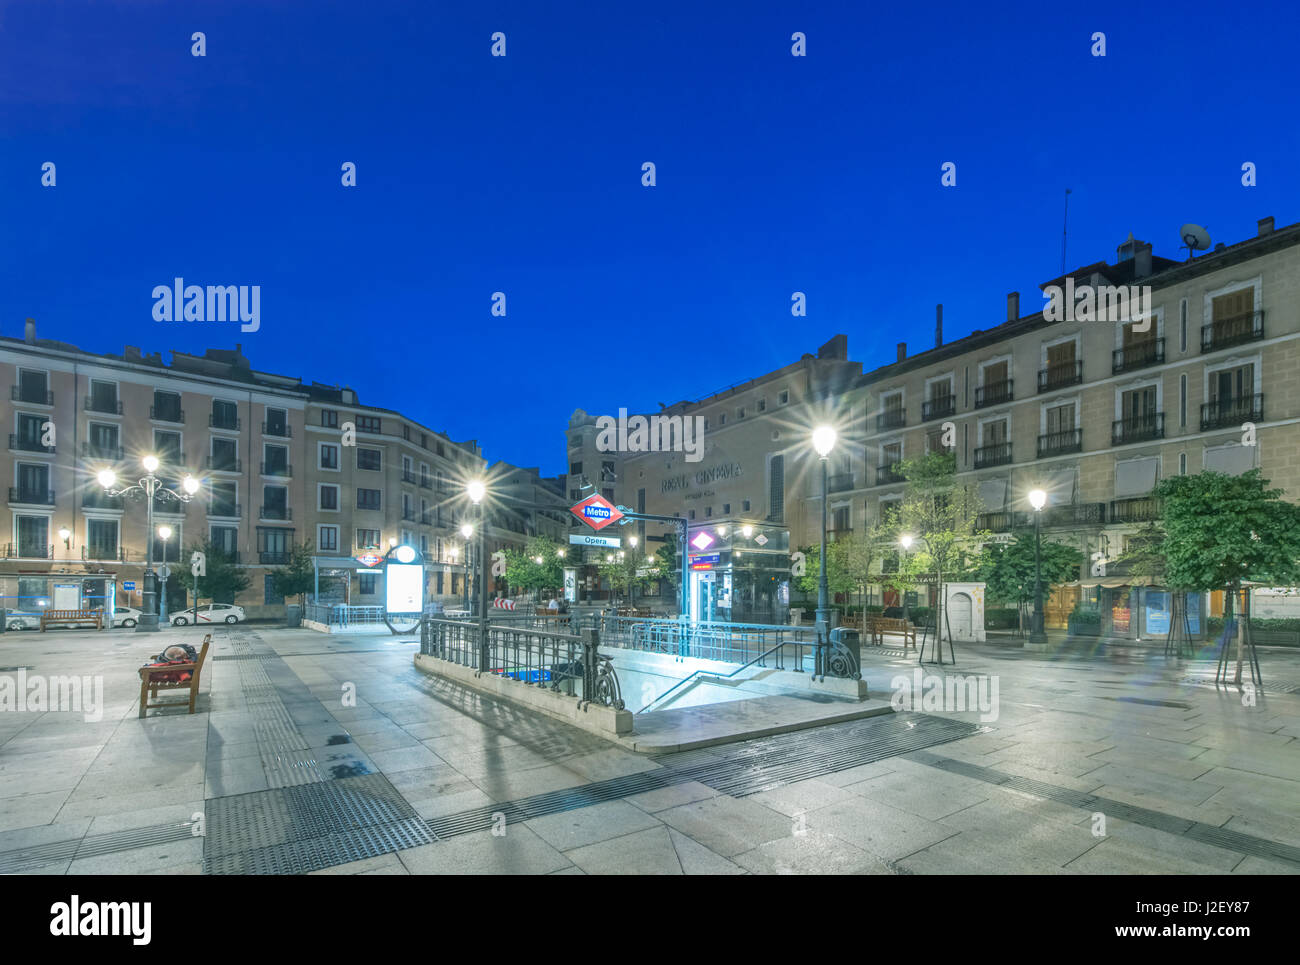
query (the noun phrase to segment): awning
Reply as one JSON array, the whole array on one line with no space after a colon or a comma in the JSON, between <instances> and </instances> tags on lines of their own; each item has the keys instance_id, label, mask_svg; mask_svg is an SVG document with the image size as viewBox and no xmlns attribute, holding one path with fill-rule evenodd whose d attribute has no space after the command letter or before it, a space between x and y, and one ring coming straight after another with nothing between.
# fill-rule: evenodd
<instances>
[{"instance_id":1,"label":"awning","mask_svg":"<svg viewBox=\"0 0 1300 965\"><path fill-rule=\"evenodd\" d=\"M999 512L1005 508L1008 479L986 479L979 482L978 494L985 512Z\"/></svg>"},{"instance_id":2,"label":"awning","mask_svg":"<svg viewBox=\"0 0 1300 965\"><path fill-rule=\"evenodd\" d=\"M1148 495L1154 488L1158 480L1160 461L1158 456L1140 458L1115 462L1115 498L1122 498Z\"/></svg>"}]
</instances>

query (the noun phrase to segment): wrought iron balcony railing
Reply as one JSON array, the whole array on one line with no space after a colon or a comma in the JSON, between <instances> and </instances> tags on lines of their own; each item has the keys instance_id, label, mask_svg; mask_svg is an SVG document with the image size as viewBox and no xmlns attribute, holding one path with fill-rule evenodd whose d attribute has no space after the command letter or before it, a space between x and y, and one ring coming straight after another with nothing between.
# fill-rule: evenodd
<instances>
[{"instance_id":1,"label":"wrought iron balcony railing","mask_svg":"<svg viewBox=\"0 0 1300 965\"><path fill-rule=\"evenodd\" d=\"M51 489L34 487L30 486L21 486L19 487L9 487L9 502L27 505L44 505L51 506L55 504L55 492Z\"/></svg>"},{"instance_id":2,"label":"wrought iron balcony railing","mask_svg":"<svg viewBox=\"0 0 1300 965\"><path fill-rule=\"evenodd\" d=\"M1112 444L1118 445L1164 438L1164 413L1153 413L1114 421L1112 429Z\"/></svg>"},{"instance_id":3,"label":"wrought iron balcony railing","mask_svg":"<svg viewBox=\"0 0 1300 965\"><path fill-rule=\"evenodd\" d=\"M1263 310L1216 320L1202 327L1201 340L1201 351L1206 352L1259 340L1264 338L1264 314Z\"/></svg>"},{"instance_id":4,"label":"wrought iron balcony railing","mask_svg":"<svg viewBox=\"0 0 1300 965\"><path fill-rule=\"evenodd\" d=\"M291 426L287 423L274 423L262 422L262 435L269 436L287 438L291 437Z\"/></svg>"},{"instance_id":5,"label":"wrought iron balcony railing","mask_svg":"<svg viewBox=\"0 0 1300 965\"><path fill-rule=\"evenodd\" d=\"M1165 340L1161 338L1151 338L1133 343L1113 351L1112 374L1136 370L1163 363L1165 359Z\"/></svg>"},{"instance_id":6,"label":"wrought iron balcony railing","mask_svg":"<svg viewBox=\"0 0 1300 965\"><path fill-rule=\"evenodd\" d=\"M84 411L99 413L120 415L124 412L121 401L116 399L97 399L93 396L84 397Z\"/></svg>"},{"instance_id":7,"label":"wrought iron balcony railing","mask_svg":"<svg viewBox=\"0 0 1300 965\"><path fill-rule=\"evenodd\" d=\"M82 496L82 508L106 510L119 510L123 508L124 500L121 495L113 495L96 485L92 485L84 490Z\"/></svg>"},{"instance_id":8,"label":"wrought iron balcony railing","mask_svg":"<svg viewBox=\"0 0 1300 965\"><path fill-rule=\"evenodd\" d=\"M124 461L124 449L120 447L99 446L84 440L81 445L81 455L85 458L113 461Z\"/></svg>"},{"instance_id":9,"label":"wrought iron balcony railing","mask_svg":"<svg viewBox=\"0 0 1300 965\"><path fill-rule=\"evenodd\" d=\"M126 555L124 549L120 544L113 544L93 543L89 545L83 545L81 549L81 558L85 561L99 561L126 562Z\"/></svg>"},{"instance_id":10,"label":"wrought iron balcony railing","mask_svg":"<svg viewBox=\"0 0 1300 965\"><path fill-rule=\"evenodd\" d=\"M286 464L261 462L261 474L265 476L292 477L292 467Z\"/></svg>"},{"instance_id":11,"label":"wrought iron balcony railing","mask_svg":"<svg viewBox=\"0 0 1300 965\"><path fill-rule=\"evenodd\" d=\"M401 479L403 483L418 485L418 478L414 471L406 469L403 469L401 473Z\"/></svg>"},{"instance_id":12,"label":"wrought iron balcony railing","mask_svg":"<svg viewBox=\"0 0 1300 965\"><path fill-rule=\"evenodd\" d=\"M956 411L956 395L951 395L935 397L922 403L922 421L929 421L934 419L943 418L954 415Z\"/></svg>"},{"instance_id":13,"label":"wrought iron balcony railing","mask_svg":"<svg viewBox=\"0 0 1300 965\"><path fill-rule=\"evenodd\" d=\"M9 434L9 449L14 451L33 452L49 454L54 454L56 450L54 445L47 446L42 444L40 436L35 437L19 434Z\"/></svg>"},{"instance_id":14,"label":"wrought iron balcony railing","mask_svg":"<svg viewBox=\"0 0 1300 965\"><path fill-rule=\"evenodd\" d=\"M1038 372L1038 391L1043 392L1070 386L1082 383L1082 361L1076 361L1050 366Z\"/></svg>"},{"instance_id":15,"label":"wrought iron balcony railing","mask_svg":"<svg viewBox=\"0 0 1300 965\"><path fill-rule=\"evenodd\" d=\"M877 430L883 430L902 427L906 424L906 418L905 409L901 408L894 409L893 408L885 410L876 416L876 424Z\"/></svg>"},{"instance_id":16,"label":"wrought iron balcony railing","mask_svg":"<svg viewBox=\"0 0 1300 965\"><path fill-rule=\"evenodd\" d=\"M284 521L292 520L292 511L291 507L279 506L264 506L260 507L260 519Z\"/></svg>"},{"instance_id":17,"label":"wrought iron balcony railing","mask_svg":"<svg viewBox=\"0 0 1300 965\"><path fill-rule=\"evenodd\" d=\"M210 471L219 472L227 472L238 473L242 472L242 462L238 459L228 459L209 456L206 461L206 466Z\"/></svg>"},{"instance_id":18,"label":"wrought iron balcony railing","mask_svg":"<svg viewBox=\"0 0 1300 965\"><path fill-rule=\"evenodd\" d=\"M150 408L150 418L155 421L165 422L179 424L185 424L185 415L183 409L171 406L162 406L152 405Z\"/></svg>"},{"instance_id":19,"label":"wrought iron balcony railing","mask_svg":"<svg viewBox=\"0 0 1300 965\"><path fill-rule=\"evenodd\" d=\"M882 485L906 482L905 478L898 469L898 464L897 462L885 465L877 466L876 485Z\"/></svg>"},{"instance_id":20,"label":"wrought iron balcony railing","mask_svg":"<svg viewBox=\"0 0 1300 965\"><path fill-rule=\"evenodd\" d=\"M43 390L25 389L19 385L13 385L11 389L11 401L44 406L53 406L53 392Z\"/></svg>"},{"instance_id":21,"label":"wrought iron balcony railing","mask_svg":"<svg viewBox=\"0 0 1300 965\"><path fill-rule=\"evenodd\" d=\"M987 530L993 532L1007 532L1027 526L1029 522L1027 514L1019 511L1001 511L980 514L976 515L976 530Z\"/></svg>"},{"instance_id":22,"label":"wrought iron balcony railing","mask_svg":"<svg viewBox=\"0 0 1300 965\"><path fill-rule=\"evenodd\" d=\"M1074 429L1038 435L1037 453L1039 458L1063 454L1078 452L1082 451L1081 428Z\"/></svg>"},{"instance_id":23,"label":"wrought iron balcony railing","mask_svg":"<svg viewBox=\"0 0 1300 965\"><path fill-rule=\"evenodd\" d=\"M1100 525L1105 522L1105 503L1079 503L1051 506L1043 509L1042 525L1050 527L1070 527Z\"/></svg>"},{"instance_id":24,"label":"wrought iron balcony railing","mask_svg":"<svg viewBox=\"0 0 1300 965\"><path fill-rule=\"evenodd\" d=\"M1245 422L1257 422L1263 420L1262 407L1263 394L1223 398L1201 405L1200 427L1202 431L1212 429L1238 427Z\"/></svg>"},{"instance_id":25,"label":"wrought iron balcony railing","mask_svg":"<svg viewBox=\"0 0 1300 965\"><path fill-rule=\"evenodd\" d=\"M235 519L240 518L242 514L242 507L236 503L220 502L211 502L209 508L208 515L212 517L228 518Z\"/></svg>"},{"instance_id":26,"label":"wrought iron balcony railing","mask_svg":"<svg viewBox=\"0 0 1300 965\"><path fill-rule=\"evenodd\" d=\"M1138 497L1113 500L1110 502L1109 517L1110 523L1123 523L1146 522L1158 519L1160 515L1160 501L1152 497Z\"/></svg>"},{"instance_id":27,"label":"wrought iron balcony railing","mask_svg":"<svg viewBox=\"0 0 1300 965\"><path fill-rule=\"evenodd\" d=\"M854 487L854 475L851 473L841 473L828 476L827 488L829 493L837 493L852 490Z\"/></svg>"},{"instance_id":28,"label":"wrought iron balcony railing","mask_svg":"<svg viewBox=\"0 0 1300 965\"><path fill-rule=\"evenodd\" d=\"M974 404L975 408L981 408L1013 401L1014 397L1014 379L1005 379L1000 381L976 387L975 392Z\"/></svg>"},{"instance_id":29,"label":"wrought iron balcony railing","mask_svg":"<svg viewBox=\"0 0 1300 965\"><path fill-rule=\"evenodd\" d=\"M1012 463L1012 442L1003 442L974 449L974 467L979 469Z\"/></svg>"},{"instance_id":30,"label":"wrought iron balcony railing","mask_svg":"<svg viewBox=\"0 0 1300 965\"><path fill-rule=\"evenodd\" d=\"M219 416L215 414L209 414L209 427L218 429L239 431L242 427L242 420L237 417Z\"/></svg>"},{"instance_id":31,"label":"wrought iron balcony railing","mask_svg":"<svg viewBox=\"0 0 1300 965\"><path fill-rule=\"evenodd\" d=\"M289 552L276 551L259 551L258 555L260 564L269 565L283 565L289 562L291 555Z\"/></svg>"},{"instance_id":32,"label":"wrought iron balcony railing","mask_svg":"<svg viewBox=\"0 0 1300 965\"><path fill-rule=\"evenodd\" d=\"M54 544L41 544L29 541L20 541L19 543L6 543L5 558L36 559L53 559Z\"/></svg>"}]
</instances>

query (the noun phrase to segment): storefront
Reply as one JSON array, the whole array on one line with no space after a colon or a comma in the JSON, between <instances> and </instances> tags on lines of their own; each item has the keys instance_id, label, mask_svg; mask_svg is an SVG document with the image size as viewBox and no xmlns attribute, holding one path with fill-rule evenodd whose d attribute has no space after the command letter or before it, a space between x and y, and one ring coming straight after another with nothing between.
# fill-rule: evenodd
<instances>
[{"instance_id":1,"label":"storefront","mask_svg":"<svg viewBox=\"0 0 1300 965\"><path fill-rule=\"evenodd\" d=\"M1174 610L1174 593L1166 588L1131 584L1123 581L1092 580L1081 584L1077 588L1065 587L1057 592L1076 591L1077 596L1067 622L1071 631L1080 635L1098 635L1105 638L1139 641L1165 638L1170 631ZM1206 598L1205 594L1190 592L1186 594L1187 627L1194 638L1204 634Z\"/></svg>"},{"instance_id":2,"label":"storefront","mask_svg":"<svg viewBox=\"0 0 1300 965\"><path fill-rule=\"evenodd\" d=\"M688 536L689 588L689 613L692 620L767 624L784 623L790 600L790 568L789 531L780 525L741 519L720 519L691 524Z\"/></svg>"}]
</instances>

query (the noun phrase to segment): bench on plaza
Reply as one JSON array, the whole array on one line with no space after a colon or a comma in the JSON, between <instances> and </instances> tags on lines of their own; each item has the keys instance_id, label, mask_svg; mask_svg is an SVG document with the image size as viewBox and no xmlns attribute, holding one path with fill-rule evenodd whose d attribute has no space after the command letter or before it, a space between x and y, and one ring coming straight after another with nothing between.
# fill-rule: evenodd
<instances>
[{"instance_id":1,"label":"bench on plaza","mask_svg":"<svg viewBox=\"0 0 1300 965\"><path fill-rule=\"evenodd\" d=\"M173 663L160 666L146 666L140 668L141 686L139 718L145 718L148 709L182 706L177 701L158 702L159 691L189 690L188 713L193 714L195 710L201 672L211 641L211 632L204 636L202 647L196 661L187 663ZM190 675L188 680L177 679L187 671ZM150 697L155 702L149 703Z\"/></svg>"},{"instance_id":2,"label":"bench on plaza","mask_svg":"<svg viewBox=\"0 0 1300 965\"><path fill-rule=\"evenodd\" d=\"M44 632L48 626L57 625L78 625L88 623L94 623L96 629L102 630L104 625L103 620L103 610L85 610L46 610L42 612L40 619L40 631Z\"/></svg>"},{"instance_id":3,"label":"bench on plaza","mask_svg":"<svg viewBox=\"0 0 1300 965\"><path fill-rule=\"evenodd\" d=\"M866 616L865 621L864 633L869 635L872 646L882 646L884 642L883 638L886 633L901 635L903 638L905 651L916 647L916 627L911 622L901 618L889 618L877 616Z\"/></svg>"}]
</instances>

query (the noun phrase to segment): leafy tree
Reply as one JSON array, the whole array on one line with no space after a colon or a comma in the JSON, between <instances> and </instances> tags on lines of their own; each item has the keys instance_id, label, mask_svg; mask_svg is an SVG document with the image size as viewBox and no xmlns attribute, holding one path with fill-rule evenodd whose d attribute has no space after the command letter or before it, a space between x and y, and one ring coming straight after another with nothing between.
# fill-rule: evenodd
<instances>
[{"instance_id":1,"label":"leafy tree","mask_svg":"<svg viewBox=\"0 0 1300 965\"><path fill-rule=\"evenodd\" d=\"M1203 591L1222 590L1227 592L1226 616L1231 616L1233 604L1245 580L1259 581L1273 586L1289 586L1300 582L1300 507L1281 499L1282 489L1270 489L1257 468L1238 476L1209 472L1164 479L1153 492L1162 502L1165 537L1162 546L1168 582L1174 586ZM1238 622L1235 682L1241 684L1244 632Z\"/></svg>"},{"instance_id":2,"label":"leafy tree","mask_svg":"<svg viewBox=\"0 0 1300 965\"><path fill-rule=\"evenodd\" d=\"M1035 535L1031 532L1019 531L1011 541L986 543L980 552L976 569L977 578L985 582L989 599L1016 603L1022 614L1027 604L1033 603L1035 591ZM1076 547L1045 539L1041 543L1041 567L1044 596L1050 595L1052 587L1078 579L1084 555Z\"/></svg>"},{"instance_id":3,"label":"leafy tree","mask_svg":"<svg viewBox=\"0 0 1300 965\"><path fill-rule=\"evenodd\" d=\"M829 543L827 547L827 584L829 594L854 592L858 587L846 564L846 547L850 540L844 539ZM820 543L805 549L805 574L798 579L798 586L804 593L815 595L819 592L820 558Z\"/></svg>"},{"instance_id":4,"label":"leafy tree","mask_svg":"<svg viewBox=\"0 0 1300 965\"><path fill-rule=\"evenodd\" d=\"M208 541L192 543L189 553L184 553L180 562L173 571L174 577L187 594L194 594L196 580L189 568L190 553L198 551L204 553L206 574L197 578L198 592L216 602L230 603L252 584L245 571L239 568L229 556L215 543Z\"/></svg>"},{"instance_id":5,"label":"leafy tree","mask_svg":"<svg viewBox=\"0 0 1300 965\"><path fill-rule=\"evenodd\" d=\"M539 593L543 590L563 587L563 559L559 554L561 547L547 536L538 535L530 538L523 550L508 548L504 549L506 564L506 581L510 587L518 587Z\"/></svg>"},{"instance_id":6,"label":"leafy tree","mask_svg":"<svg viewBox=\"0 0 1300 965\"><path fill-rule=\"evenodd\" d=\"M648 556L640 549L629 549L613 554L613 561L603 560L599 563L602 576L616 594L630 597L637 588L646 588L662 576L660 555Z\"/></svg>"},{"instance_id":7,"label":"leafy tree","mask_svg":"<svg viewBox=\"0 0 1300 965\"><path fill-rule=\"evenodd\" d=\"M286 598L297 595L303 603L306 596L315 586L315 572L313 563L314 549L313 541L307 540L291 548L288 564L271 570L272 584L277 594Z\"/></svg>"}]
</instances>

